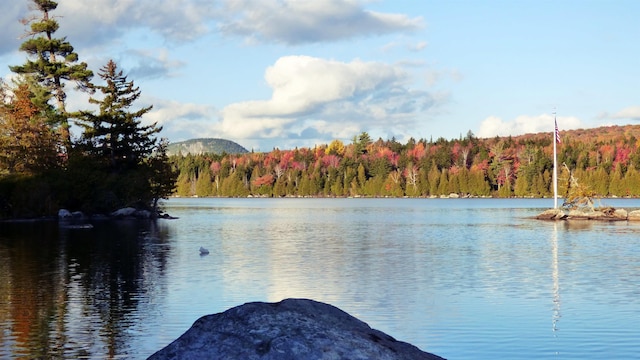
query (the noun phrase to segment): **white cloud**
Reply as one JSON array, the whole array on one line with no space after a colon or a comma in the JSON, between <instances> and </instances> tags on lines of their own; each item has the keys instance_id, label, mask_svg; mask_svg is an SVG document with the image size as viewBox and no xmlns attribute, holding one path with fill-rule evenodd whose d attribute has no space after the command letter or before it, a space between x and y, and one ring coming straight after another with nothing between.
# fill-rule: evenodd
<instances>
[{"instance_id":1,"label":"white cloud","mask_svg":"<svg viewBox=\"0 0 640 360\"><path fill-rule=\"evenodd\" d=\"M188 103L183 103L171 100L153 99L145 98L143 101L149 104L153 104L153 109L148 113L144 115L143 121L148 124L155 123L165 128L160 136L166 136L170 133L172 139L182 138L207 137L216 135L212 127L217 117L217 112L213 106L200 104ZM148 106L141 103L140 106Z\"/></svg>"},{"instance_id":2,"label":"white cloud","mask_svg":"<svg viewBox=\"0 0 640 360\"><path fill-rule=\"evenodd\" d=\"M344 138L346 128L353 135L355 129L379 129L383 130L402 129L409 131L414 127L416 115L434 106L435 100L431 95L423 91L407 88L410 77L402 68L386 64L356 60L347 63L305 56L287 56L280 59L265 71L265 80L273 90L271 99L263 101L258 100L242 102L229 105L222 110L222 120L218 127L219 131L233 138L305 137L305 133L326 138Z\"/></svg>"},{"instance_id":3,"label":"white cloud","mask_svg":"<svg viewBox=\"0 0 640 360\"><path fill-rule=\"evenodd\" d=\"M149 37L159 35L164 39L177 44L196 39L217 30L224 34L271 42L298 44L331 41L366 36L411 31L425 27L422 17L411 18L403 14L384 13L367 10L363 7L365 2L357 0L317 0L311 1L289 0L187 0L183 1L165 0L95 0L89 1L59 0L58 7L51 15L60 17L60 35L69 36L70 43L85 48L119 43L134 30L147 30ZM0 0L0 19L4 25L3 37L0 41L0 54L17 49L19 42L13 41L26 30L18 21L28 13L26 0L16 1Z\"/></svg>"},{"instance_id":4,"label":"white cloud","mask_svg":"<svg viewBox=\"0 0 640 360\"><path fill-rule=\"evenodd\" d=\"M227 16L220 24L220 29L223 33L242 36L252 41L259 40L274 41L289 44L295 44L331 41L356 37L406 31L411 31L424 27L423 18L410 18L403 14L395 14L381 13L367 10L362 7L362 1L350 0L319 0L311 1L289 0L229 0L224 2Z\"/></svg>"},{"instance_id":5,"label":"white cloud","mask_svg":"<svg viewBox=\"0 0 640 360\"><path fill-rule=\"evenodd\" d=\"M632 106L623 109L620 111L612 115L613 120L614 119L623 119L640 120L640 106Z\"/></svg>"},{"instance_id":6,"label":"white cloud","mask_svg":"<svg viewBox=\"0 0 640 360\"><path fill-rule=\"evenodd\" d=\"M55 14L65 17L64 21L60 21L62 31L73 34L74 41L89 44L97 42L105 42L116 41L133 28L147 28L160 34L165 38L174 41L186 41L194 39L210 31L207 25L213 16L215 8L210 1L200 0L179 1L167 0L121 0L117 1L109 0L75 1L64 0L60 2Z\"/></svg>"},{"instance_id":7,"label":"white cloud","mask_svg":"<svg viewBox=\"0 0 640 360\"><path fill-rule=\"evenodd\" d=\"M488 138L498 136L514 136L533 133L548 132L552 132L554 127L554 118L552 114L544 114L536 116L521 115L510 121L503 121L500 117L491 116L483 120L476 135L481 138ZM560 131L571 129L576 129L584 127L579 119L575 117L557 117L558 126Z\"/></svg>"}]
</instances>

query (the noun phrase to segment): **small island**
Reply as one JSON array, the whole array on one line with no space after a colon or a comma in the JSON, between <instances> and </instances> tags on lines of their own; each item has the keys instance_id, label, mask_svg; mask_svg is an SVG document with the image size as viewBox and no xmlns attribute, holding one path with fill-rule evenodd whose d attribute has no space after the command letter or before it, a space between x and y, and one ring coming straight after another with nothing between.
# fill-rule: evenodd
<instances>
[{"instance_id":1,"label":"small island","mask_svg":"<svg viewBox=\"0 0 640 360\"><path fill-rule=\"evenodd\" d=\"M578 180L569 169L566 164L562 164L564 169L568 175L566 198L562 206L547 210L537 215L535 218L541 220L591 220L614 221L640 221L640 210L635 210L629 211L608 206L600 207L595 207L594 192L589 187L579 183Z\"/></svg>"},{"instance_id":2,"label":"small island","mask_svg":"<svg viewBox=\"0 0 640 360\"><path fill-rule=\"evenodd\" d=\"M535 218L541 220L591 220L614 221L640 221L640 210L628 211L624 209L618 209L611 207L603 207L601 208L586 208L565 210L561 208L555 209L549 209L537 215Z\"/></svg>"}]
</instances>

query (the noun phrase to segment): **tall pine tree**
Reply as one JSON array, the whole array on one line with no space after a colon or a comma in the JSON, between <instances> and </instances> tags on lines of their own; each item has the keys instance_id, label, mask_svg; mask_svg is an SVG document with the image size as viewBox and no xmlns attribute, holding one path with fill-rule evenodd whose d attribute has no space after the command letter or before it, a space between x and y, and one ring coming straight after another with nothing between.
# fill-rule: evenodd
<instances>
[{"instance_id":1,"label":"tall pine tree","mask_svg":"<svg viewBox=\"0 0 640 360\"><path fill-rule=\"evenodd\" d=\"M66 151L70 151L71 143L71 136L69 128L69 119L71 115L67 112L65 104L66 97L65 82L74 82L77 89L91 91L92 87L91 81L93 74L85 62L78 62L78 54L74 52L73 46L64 38L56 38L52 35L60 28L58 22L50 16L50 12L57 8L57 2L49 0L31 0L33 7L43 15L40 19L36 16L22 20L23 25L29 25L30 30L25 35L30 38L21 45L20 50L26 53L29 57L24 65L10 66L11 71L20 74L30 75L48 91L52 94L56 102L56 111L49 121L59 129Z\"/></svg>"}]
</instances>

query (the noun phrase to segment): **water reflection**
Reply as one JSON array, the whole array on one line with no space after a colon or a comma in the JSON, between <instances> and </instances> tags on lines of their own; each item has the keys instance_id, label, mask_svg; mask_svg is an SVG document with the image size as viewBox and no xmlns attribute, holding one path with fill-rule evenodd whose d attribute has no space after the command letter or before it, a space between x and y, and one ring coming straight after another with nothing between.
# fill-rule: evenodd
<instances>
[{"instance_id":1,"label":"water reflection","mask_svg":"<svg viewBox=\"0 0 640 360\"><path fill-rule=\"evenodd\" d=\"M562 224L565 229L570 230L577 230L588 231L593 229L594 225L594 221L586 220L569 220L567 221L563 221Z\"/></svg>"},{"instance_id":2,"label":"water reflection","mask_svg":"<svg viewBox=\"0 0 640 360\"><path fill-rule=\"evenodd\" d=\"M561 317L560 312L561 301L560 296L559 272L558 257L558 225L556 221L553 224L551 240L552 256L552 268L553 290L553 303L552 328L555 336L558 329L557 324Z\"/></svg>"},{"instance_id":3,"label":"water reflection","mask_svg":"<svg viewBox=\"0 0 640 360\"><path fill-rule=\"evenodd\" d=\"M49 356L59 358L144 358L179 337L200 316L225 310L247 301L276 301L286 297L307 297L334 304L399 339L449 358L547 358L631 358L637 354L640 264L640 224L628 222L542 222L530 220L540 210L532 208L538 201L462 199L451 200L429 199L174 199L168 210L180 220L148 224L129 223L99 224L92 230L60 230L54 225L32 226L0 224L0 358ZM209 256L199 256L200 245L210 250Z\"/></svg>"},{"instance_id":4,"label":"water reflection","mask_svg":"<svg viewBox=\"0 0 640 360\"><path fill-rule=\"evenodd\" d=\"M168 237L167 228L154 222L98 222L93 229L59 229L55 222L40 223L1 223L0 241L0 293L2 297L0 304L0 358L22 357L39 358L73 358L88 357L115 358L126 354L126 340L127 314L134 311L143 297L162 275L167 255L166 248L160 246Z\"/></svg>"}]
</instances>

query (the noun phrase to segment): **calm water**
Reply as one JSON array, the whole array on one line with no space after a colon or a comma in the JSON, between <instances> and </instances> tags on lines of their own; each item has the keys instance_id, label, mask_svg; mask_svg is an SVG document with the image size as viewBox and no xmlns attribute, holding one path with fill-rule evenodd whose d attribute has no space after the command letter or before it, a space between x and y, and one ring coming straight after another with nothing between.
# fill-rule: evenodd
<instances>
[{"instance_id":1,"label":"calm water","mask_svg":"<svg viewBox=\"0 0 640 360\"><path fill-rule=\"evenodd\" d=\"M181 219L153 222L97 222L92 230L62 230L54 223L0 223L0 358L145 358L183 334L199 316L219 312L248 301L277 301L289 297L303 297L331 303L392 336L449 359L540 358L566 359L639 358L640 346L640 223L540 222L529 218L553 204L551 200L441 199L172 199L166 203L166 211ZM629 209L640 208L640 200L606 200L606 204ZM208 256L199 256L200 245L211 250Z\"/></svg>"}]
</instances>

